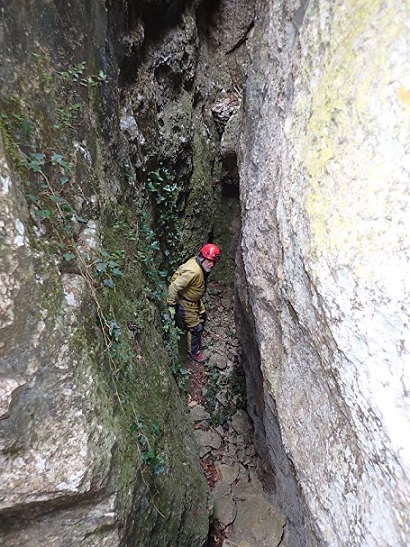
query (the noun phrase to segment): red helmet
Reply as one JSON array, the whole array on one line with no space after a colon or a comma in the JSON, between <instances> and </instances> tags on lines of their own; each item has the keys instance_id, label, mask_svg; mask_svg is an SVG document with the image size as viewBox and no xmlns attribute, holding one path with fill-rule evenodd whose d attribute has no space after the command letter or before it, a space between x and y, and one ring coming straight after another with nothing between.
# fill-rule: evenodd
<instances>
[{"instance_id":1,"label":"red helmet","mask_svg":"<svg viewBox=\"0 0 410 547\"><path fill-rule=\"evenodd\" d=\"M210 243L212 244L207 244L205 245L201 248L200 253L204 258L209 260L215 263L216 262L220 259L220 251L217 245Z\"/></svg>"}]
</instances>

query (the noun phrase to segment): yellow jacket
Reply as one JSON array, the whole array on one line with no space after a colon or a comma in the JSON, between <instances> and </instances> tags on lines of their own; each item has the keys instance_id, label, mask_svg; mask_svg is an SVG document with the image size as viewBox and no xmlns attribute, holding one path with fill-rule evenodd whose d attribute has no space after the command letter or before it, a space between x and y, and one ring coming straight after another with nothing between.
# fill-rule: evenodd
<instances>
[{"instance_id":1,"label":"yellow jacket","mask_svg":"<svg viewBox=\"0 0 410 547\"><path fill-rule=\"evenodd\" d=\"M198 263L195 256L179 267L172 277L168 292L167 301L168 305L176 305L180 296L192 302L199 302L204 294L206 289L205 277L204 272Z\"/></svg>"}]
</instances>

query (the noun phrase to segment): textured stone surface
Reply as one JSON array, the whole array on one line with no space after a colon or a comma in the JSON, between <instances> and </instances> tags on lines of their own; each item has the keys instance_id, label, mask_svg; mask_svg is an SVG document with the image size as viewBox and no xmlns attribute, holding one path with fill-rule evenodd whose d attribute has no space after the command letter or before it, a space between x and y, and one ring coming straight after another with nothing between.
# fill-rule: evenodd
<instances>
[{"instance_id":1,"label":"textured stone surface","mask_svg":"<svg viewBox=\"0 0 410 547\"><path fill-rule=\"evenodd\" d=\"M130 153L139 178L146 177L146 172L157 167L160 160L175 172L180 193L179 202L181 209L183 254L192 255L201 247L207 238L212 237L220 246L224 259L213 273L213 278L225 281L233 278L239 231L238 177L236 165L237 113L241 103L241 90L244 83L248 58L246 43L254 18L254 0L224 0L220 2L208 2L194 0L180 15L176 24L170 24L171 18L167 21L165 10L156 13L153 19L145 21L137 2L129 7L131 14L128 31L124 38L128 46L122 60L123 111L122 122L125 131L130 137ZM141 40L141 31L145 24L145 34Z\"/></svg>"},{"instance_id":2,"label":"textured stone surface","mask_svg":"<svg viewBox=\"0 0 410 547\"><path fill-rule=\"evenodd\" d=\"M240 544L241 541L246 542L251 546L266 547L276 547L279 545L283 535L283 530L286 520L275 507L260 495L243 500L239 503L236 518L233 524L230 539L232 542Z\"/></svg>"},{"instance_id":3,"label":"textured stone surface","mask_svg":"<svg viewBox=\"0 0 410 547\"><path fill-rule=\"evenodd\" d=\"M242 326L254 334L257 344L248 346L250 402L257 428L270 448L266 454L277 475L272 491L300 530L303 523L288 481L292 467L306 505L307 529L304 533L312 545L407 545L410 534L408 517L410 499L409 346L409 173L408 147L409 135L409 2L310 2L305 13L306 4L270 1L261 7L255 28L256 48L246 92L246 123L241 146L241 182L243 225L242 254L247 282L240 273ZM277 454L281 438L292 466Z\"/></svg>"},{"instance_id":4,"label":"textured stone surface","mask_svg":"<svg viewBox=\"0 0 410 547\"><path fill-rule=\"evenodd\" d=\"M12 407L15 403L22 388L26 382L22 378L14 377L4 377L0 378L0 419L5 419L9 417L11 413Z\"/></svg>"},{"instance_id":5,"label":"textured stone surface","mask_svg":"<svg viewBox=\"0 0 410 547\"><path fill-rule=\"evenodd\" d=\"M1 325L2 339L9 341L1 349L0 361L2 369L0 389L2 414L1 444L0 515L16 517L23 512L26 517L33 517L62 505L69 505L93 495L98 496L107 484L112 464L112 453L116 438L109 412L110 404L106 395L97 395L99 380L93 372L92 357L84 346L76 341L75 332L80 323L78 313L86 295L85 279L77 275L64 274L58 283L54 269L48 271L48 278L35 268L37 258L26 235L28 216L18 179L12 172L6 160L4 149L0 147L0 165L1 179L8 182L0 189L2 204L0 224L8 233L1 246L2 266L1 286L3 294L7 294L7 319ZM113 513L105 519L106 507L99 509L86 504L84 508L72 511L72 518L83 521L78 530L78 539L102 526L107 526L107 533L102 533L102 538L113 538L116 518ZM27 543L40 545L44 538L35 525L29 524L27 530L20 530L17 535L2 534L2 544L9 546ZM47 536L51 543L57 545L65 534L60 527L51 523ZM99 525L92 524L98 515Z\"/></svg>"},{"instance_id":6,"label":"textured stone surface","mask_svg":"<svg viewBox=\"0 0 410 547\"><path fill-rule=\"evenodd\" d=\"M145 303L150 340L143 339L134 358L134 341L124 325L136 307L136 296L143 291L144 276L130 251L133 260L131 290L118 283L113 291L97 287L99 304L119 321L125 357L115 376L122 375L126 398L119 400L113 376L95 312L97 304L75 261L62 258L66 236L35 214L39 198L56 214L54 197L49 187L38 187L36 176L18 161L30 152L61 153L73 160L67 183L62 190L49 165L45 169L55 191L64 193L80 220L73 218L73 233L81 253L92 257L103 248L111 251L129 249L129 237L139 193L124 174L124 164L131 162L124 136L129 139L136 166L145 162L134 150L153 135L143 134L137 119L120 107L119 70L126 45L119 43L124 27L125 3L94 0L70 3L17 1L2 7L0 29L0 345L0 544L9 547L22 545L159 546L170 544L200 547L206 539L208 524L207 487L199 466L197 447L191 431L191 424L170 371L161 338L158 313L150 302ZM160 431L155 448L165 460L164 473L155 476L151 467L143 466L134 423L144 417L146 430ZM81 86L71 74L68 83L56 74L84 61L87 76L102 70L108 77L105 85ZM58 107L68 116L70 106L79 114L73 125L57 135L52 131ZM152 151L157 162L165 148L179 152L168 126L162 144ZM112 233L113 223L126 210L129 234ZM164 105L174 100L160 72L162 86L156 89ZM148 21L139 21L134 31L134 39L141 44ZM195 19L191 16L185 35L186 41L196 36ZM192 89L183 91L187 114L192 107ZM150 8L169 14L164 2L150 3ZM195 70L195 51L189 50L187 63ZM155 99L144 114L156 117ZM175 54L176 39L165 54L170 58ZM181 62L186 48L179 46L177 59ZM74 97L67 91L77 84L78 94ZM184 9L184 3L172 3L175 8ZM135 2L132 7L138 11L142 4ZM184 28L178 32L183 43ZM187 88L191 76L185 74Z\"/></svg>"},{"instance_id":7,"label":"textured stone surface","mask_svg":"<svg viewBox=\"0 0 410 547\"><path fill-rule=\"evenodd\" d=\"M222 528L225 528L234 522L237 514L237 507L235 502L232 497L229 486L227 483L222 482L217 484L212 493L212 497L214 504L214 516L220 524Z\"/></svg>"},{"instance_id":8,"label":"textured stone surface","mask_svg":"<svg viewBox=\"0 0 410 547\"><path fill-rule=\"evenodd\" d=\"M247 544L253 547L267 545L274 547L279 544L284 529L288 524L286 518L266 496L262 484L256 476L257 457L253 440L253 429L251 420L243 409L245 402L245 388L243 375L241 342L233 325L234 306L232 289L211 281L208 286L209 302L209 321L203 337L203 343L211 355L209 359L203 366L195 365L190 366L191 379L190 404L201 410L203 404L210 411L209 422L195 423L195 429L211 427L209 431L196 431L201 445L204 441L207 445L201 463L210 486L214 509L212 514L210 536L215 544L224 541L223 545L234 547ZM238 351L232 361L228 361L225 369L221 371L218 365L230 353L234 347ZM212 443L212 436L217 434L219 439L218 443ZM231 533L235 533L235 541L231 541Z\"/></svg>"},{"instance_id":9,"label":"textured stone surface","mask_svg":"<svg viewBox=\"0 0 410 547\"><path fill-rule=\"evenodd\" d=\"M191 254L209 238L215 238L226 257L217 272L224 281L232 277L235 250L238 239L238 176L235 170L236 120L248 60L245 44L254 20L253 0L131 2L92 0L64 3L17 0L2 7L0 26L0 127L5 140L0 156L0 264L0 428L1 432L0 535L1 545L122 545L198 547L205 542L208 524L207 488L199 469L197 447L163 348L159 312L148 297L144 268L135 259L142 221L136 213L146 196L144 185L148 172L164 162L180 186L179 206L184 213L184 252ZM64 194L77 215L70 219L80 255L94 259L102 249L123 253L128 271L112 291L98 287L99 303L79 272L77 260L61 258L67 234L55 233L49 222L38 217L40 201L55 218L57 201L47 185L37 187L36 175L18 162L32 151L69 157L74 149L69 179L62 190L50 164L45 169L55 192ZM121 366L110 367L106 352L94 310L101 305L117 322L117 335L121 331ZM165 460L165 473L156 476L142 465L138 434L140 428L157 431L156 448ZM126 339L126 323L141 311L138 324L140 340ZM215 121L211 108L221 99L223 114ZM71 65L84 66L84 74L75 74ZM120 398L113 376L122 381ZM104 74L104 83L96 82L96 74ZM219 435L211 442L220 445Z\"/></svg>"}]
</instances>

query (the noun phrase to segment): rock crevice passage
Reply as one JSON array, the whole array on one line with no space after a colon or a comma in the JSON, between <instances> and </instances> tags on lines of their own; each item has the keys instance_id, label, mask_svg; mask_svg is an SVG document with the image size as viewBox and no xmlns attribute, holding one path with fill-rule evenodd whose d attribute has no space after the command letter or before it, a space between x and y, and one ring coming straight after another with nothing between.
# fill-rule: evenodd
<instances>
[{"instance_id":1,"label":"rock crevice passage","mask_svg":"<svg viewBox=\"0 0 410 547\"><path fill-rule=\"evenodd\" d=\"M209 295L207 305L209 318L203 342L209 358L204 365L188 362L188 369L190 373L190 392L188 405L200 451L201 464L210 487L213 506L211 529L208 546L239 547L277 547L282 540L286 519L278 508L273 505L257 476L258 457L255 451L253 425L246 411L246 389L242 364L242 350L234 324L234 290L220 284L211 282L209 286Z\"/></svg>"},{"instance_id":2,"label":"rock crevice passage","mask_svg":"<svg viewBox=\"0 0 410 547\"><path fill-rule=\"evenodd\" d=\"M331 545L402 547L409 545L410 450L409 304L410 300L409 181L410 0L109 0L12 0L1 4L0 33L0 394L0 543L6 547L29 545L133 547L203 547L208 531L207 490L186 405L172 374L173 355L164 341L164 288L172 261L193 256L207 240L215 240L223 256L211 279L235 285L238 336L214 315L209 321L211 358L204 371L206 393L192 392L191 405L206 476L214 488L221 539L238 544L239 524L251 500L277 515L269 500L281 509L277 530L260 529L292 547ZM244 383L238 364L246 373L247 411L253 422L257 466L264 493L254 475L255 462L241 393L218 388ZM125 325L132 320L138 340L137 354ZM224 292L209 294L225 314Z\"/></svg>"}]
</instances>

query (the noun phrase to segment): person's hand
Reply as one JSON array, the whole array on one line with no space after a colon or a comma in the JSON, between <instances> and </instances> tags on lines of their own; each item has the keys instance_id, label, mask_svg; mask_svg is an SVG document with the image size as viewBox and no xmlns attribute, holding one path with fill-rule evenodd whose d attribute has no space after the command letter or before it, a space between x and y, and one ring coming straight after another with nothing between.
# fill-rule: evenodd
<instances>
[{"instance_id":1,"label":"person's hand","mask_svg":"<svg viewBox=\"0 0 410 547\"><path fill-rule=\"evenodd\" d=\"M169 306L168 309L171 320L173 321L175 317L176 311L175 306Z\"/></svg>"}]
</instances>

